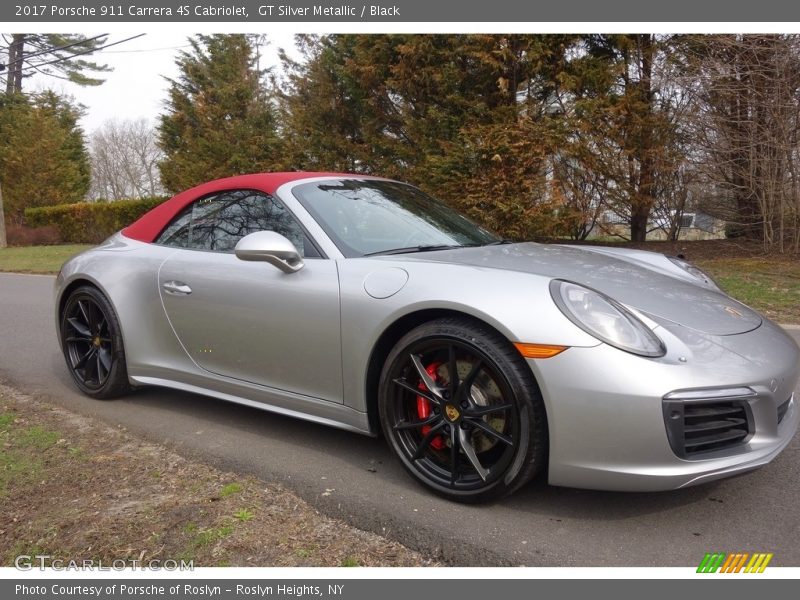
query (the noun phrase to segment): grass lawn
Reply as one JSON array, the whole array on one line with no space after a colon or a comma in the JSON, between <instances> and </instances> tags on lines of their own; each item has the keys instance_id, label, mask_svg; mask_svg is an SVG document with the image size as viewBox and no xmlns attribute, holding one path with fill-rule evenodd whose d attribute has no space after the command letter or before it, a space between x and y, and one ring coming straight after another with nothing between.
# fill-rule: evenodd
<instances>
[{"instance_id":1,"label":"grass lawn","mask_svg":"<svg viewBox=\"0 0 800 600\"><path fill-rule=\"evenodd\" d=\"M438 562L377 535L358 530L323 515L281 485L216 469L203 463L185 459L166 448L135 437L118 428L38 400L0 384L0 566L10 567L17 556L43 554L65 561L93 558L110 565L114 560L139 561L144 567L152 560L194 561L195 566L327 566L437 566Z\"/></svg>"},{"instance_id":2,"label":"grass lawn","mask_svg":"<svg viewBox=\"0 0 800 600\"><path fill-rule=\"evenodd\" d=\"M778 322L800 324L800 260L789 260L772 257L756 257L754 258L720 258L696 260L695 264L709 274L730 295Z\"/></svg>"},{"instance_id":3,"label":"grass lawn","mask_svg":"<svg viewBox=\"0 0 800 600\"><path fill-rule=\"evenodd\" d=\"M0 248L0 271L28 273L57 273L64 261L76 254L91 247L90 245L74 245L36 246Z\"/></svg>"}]
</instances>

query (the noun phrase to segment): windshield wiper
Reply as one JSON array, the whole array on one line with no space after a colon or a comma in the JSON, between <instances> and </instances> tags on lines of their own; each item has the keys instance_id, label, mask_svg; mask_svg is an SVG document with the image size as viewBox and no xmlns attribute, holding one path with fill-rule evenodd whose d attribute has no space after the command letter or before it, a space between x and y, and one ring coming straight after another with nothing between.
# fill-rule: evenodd
<instances>
[{"instance_id":1,"label":"windshield wiper","mask_svg":"<svg viewBox=\"0 0 800 600\"><path fill-rule=\"evenodd\" d=\"M503 245L516 243L512 240L508 239L502 239L484 244L484 246L488 246Z\"/></svg>"},{"instance_id":2,"label":"windshield wiper","mask_svg":"<svg viewBox=\"0 0 800 600\"><path fill-rule=\"evenodd\" d=\"M391 255L411 253L429 252L432 251L445 250L464 247L461 245L420 245L408 247L384 250L364 254L364 257L384 255Z\"/></svg>"}]
</instances>

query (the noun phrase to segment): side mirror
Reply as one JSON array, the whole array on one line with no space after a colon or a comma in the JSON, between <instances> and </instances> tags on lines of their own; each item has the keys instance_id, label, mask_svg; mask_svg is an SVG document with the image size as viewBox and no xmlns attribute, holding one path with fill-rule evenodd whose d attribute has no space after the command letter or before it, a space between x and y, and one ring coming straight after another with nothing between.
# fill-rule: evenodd
<instances>
[{"instance_id":1,"label":"side mirror","mask_svg":"<svg viewBox=\"0 0 800 600\"><path fill-rule=\"evenodd\" d=\"M275 232L269 231L260 231L244 236L236 245L234 251L238 259L246 261L260 261L269 263L286 273L294 273L303 268L304 264L303 260L293 243L285 237Z\"/></svg>"}]
</instances>

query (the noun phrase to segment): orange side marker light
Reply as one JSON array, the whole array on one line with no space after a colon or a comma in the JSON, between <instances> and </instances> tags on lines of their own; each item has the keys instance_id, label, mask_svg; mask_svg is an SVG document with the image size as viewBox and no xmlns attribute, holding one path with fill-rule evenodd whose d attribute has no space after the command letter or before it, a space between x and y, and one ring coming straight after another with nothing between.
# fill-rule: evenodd
<instances>
[{"instance_id":1,"label":"orange side marker light","mask_svg":"<svg viewBox=\"0 0 800 600\"><path fill-rule=\"evenodd\" d=\"M568 348L567 346L540 344L533 344L516 342L514 345L524 358L543 359L550 358L559 354Z\"/></svg>"}]
</instances>

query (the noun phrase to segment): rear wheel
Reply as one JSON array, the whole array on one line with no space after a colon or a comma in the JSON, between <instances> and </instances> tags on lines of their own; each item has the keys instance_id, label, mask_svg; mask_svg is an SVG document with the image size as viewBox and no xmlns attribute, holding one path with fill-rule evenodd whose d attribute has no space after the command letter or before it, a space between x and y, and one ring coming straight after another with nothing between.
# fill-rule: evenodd
<instances>
[{"instance_id":1,"label":"rear wheel","mask_svg":"<svg viewBox=\"0 0 800 600\"><path fill-rule=\"evenodd\" d=\"M383 369L379 386L379 408L383 432L406 469L419 481L441 495L462 502L486 501L509 494L534 477L546 460L547 440L546 416L540 394L527 364L508 340L479 322L464 318L444 318L417 327L400 340L389 355Z\"/></svg>"},{"instance_id":2,"label":"rear wheel","mask_svg":"<svg viewBox=\"0 0 800 600\"><path fill-rule=\"evenodd\" d=\"M99 290L90 286L82 286L73 291L68 297L61 316L60 333L62 348L70 374L77 385L86 395L101 399L114 398L130 390L127 374L122 336L118 320L111 304Z\"/></svg>"}]
</instances>

